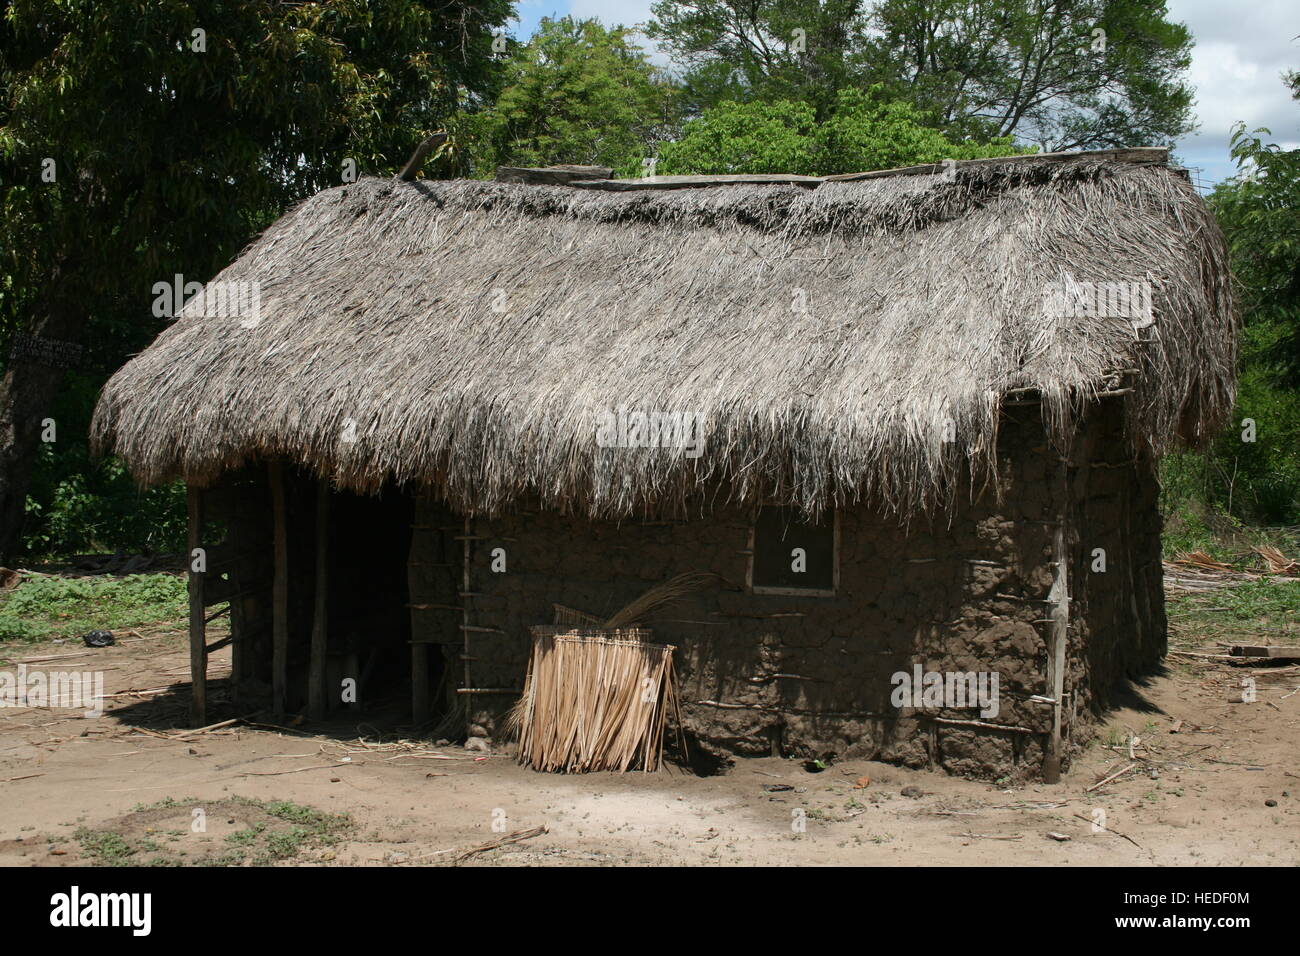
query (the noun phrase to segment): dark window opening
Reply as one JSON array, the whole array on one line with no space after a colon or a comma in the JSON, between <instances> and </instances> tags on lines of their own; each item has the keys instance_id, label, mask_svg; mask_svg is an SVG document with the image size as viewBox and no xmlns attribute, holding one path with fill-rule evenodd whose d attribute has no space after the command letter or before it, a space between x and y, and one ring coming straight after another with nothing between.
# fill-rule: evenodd
<instances>
[{"instance_id":1,"label":"dark window opening","mask_svg":"<svg viewBox=\"0 0 1300 956\"><path fill-rule=\"evenodd\" d=\"M817 523L810 523L791 508L773 506L762 508L755 523L753 537L751 585L754 591L803 591L833 594L836 584L836 531L834 514L826 514Z\"/></svg>"}]
</instances>

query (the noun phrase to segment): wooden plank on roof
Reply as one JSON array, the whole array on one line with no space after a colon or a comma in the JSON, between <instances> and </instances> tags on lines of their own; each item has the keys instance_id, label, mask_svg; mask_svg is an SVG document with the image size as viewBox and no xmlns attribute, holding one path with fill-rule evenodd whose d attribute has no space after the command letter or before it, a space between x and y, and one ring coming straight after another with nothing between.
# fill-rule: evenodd
<instances>
[{"instance_id":1,"label":"wooden plank on roof","mask_svg":"<svg viewBox=\"0 0 1300 956\"><path fill-rule=\"evenodd\" d=\"M662 176L640 178L575 181L568 184L577 188L616 191L679 189L727 185L741 185L748 184L775 185L790 184L813 188L826 180L822 177L787 174L737 174L733 175Z\"/></svg>"},{"instance_id":2,"label":"wooden plank on roof","mask_svg":"<svg viewBox=\"0 0 1300 956\"><path fill-rule=\"evenodd\" d=\"M585 181L598 181L610 179L613 173L612 168L597 166L571 165L559 165L550 167L514 167L506 166L498 167L495 178L497 182L543 185L566 185L578 180Z\"/></svg>"},{"instance_id":3,"label":"wooden plank on roof","mask_svg":"<svg viewBox=\"0 0 1300 956\"><path fill-rule=\"evenodd\" d=\"M840 182L899 176L934 174L942 173L949 165L961 168L989 165L1028 162L1065 162L1090 159L1134 163L1167 163L1169 154L1168 149L1157 147L1135 147L1135 148L1071 151L963 160L909 166L883 170L831 175L822 178L828 182Z\"/></svg>"}]
</instances>

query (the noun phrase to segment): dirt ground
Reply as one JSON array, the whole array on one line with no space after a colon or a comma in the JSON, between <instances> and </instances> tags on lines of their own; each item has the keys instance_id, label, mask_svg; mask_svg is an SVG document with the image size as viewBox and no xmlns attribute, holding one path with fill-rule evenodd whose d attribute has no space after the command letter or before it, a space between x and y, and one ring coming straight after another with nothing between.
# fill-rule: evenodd
<instances>
[{"instance_id":1,"label":"dirt ground","mask_svg":"<svg viewBox=\"0 0 1300 956\"><path fill-rule=\"evenodd\" d=\"M25 646L11 661L68 654L27 668L104 670L107 712L97 719L60 709L0 709L0 864L52 866L99 862L85 835L94 834L100 848L149 833L164 844L158 855L138 853L119 862L277 862L304 865L508 865L707 864L1014 865L1298 865L1300 853L1300 666L1245 670L1206 658L1171 657L1167 672L1137 689L1129 707L1113 713L1099 737L1057 786L1008 787L862 761L836 763L814 774L795 761L744 758L722 776L698 777L674 768L655 774L542 775L518 766L507 754L486 755L385 734L354 720L300 729L240 725L184 738L188 655L178 631L143 632L97 651L72 643ZM351 822L326 840L289 840L279 857L237 852L273 820L263 801L291 801L293 813L347 814ZM464 852L541 825L547 832L480 852ZM1259 699L1240 703L1242 676L1254 676ZM1132 763L1138 767L1090 793L1087 787ZM228 649L214 656L213 677L229 670ZM202 834L189 825L197 806L210 822ZM1093 828L1094 808L1103 808L1105 831ZM1129 760L1129 739L1140 737Z\"/></svg>"}]
</instances>

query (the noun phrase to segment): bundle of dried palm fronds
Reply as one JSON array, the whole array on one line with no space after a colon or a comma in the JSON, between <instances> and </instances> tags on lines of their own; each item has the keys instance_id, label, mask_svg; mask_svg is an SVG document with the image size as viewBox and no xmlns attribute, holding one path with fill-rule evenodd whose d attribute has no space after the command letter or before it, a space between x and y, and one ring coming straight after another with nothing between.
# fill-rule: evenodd
<instances>
[{"instance_id":1,"label":"bundle of dried palm fronds","mask_svg":"<svg viewBox=\"0 0 1300 956\"><path fill-rule=\"evenodd\" d=\"M663 733L669 709L677 711L672 655L673 646L648 643L649 631L642 629L581 629L562 626L533 626L533 645L523 695L510 714L509 725L519 733L518 761L541 771L581 772L640 768L647 772L657 770L662 758Z\"/></svg>"},{"instance_id":2,"label":"bundle of dried palm fronds","mask_svg":"<svg viewBox=\"0 0 1300 956\"><path fill-rule=\"evenodd\" d=\"M1276 575L1293 576L1300 575L1300 561L1288 559L1279 548L1269 545L1259 545L1252 550L1263 559L1267 566L1267 573Z\"/></svg>"},{"instance_id":3,"label":"bundle of dried palm fronds","mask_svg":"<svg viewBox=\"0 0 1300 956\"><path fill-rule=\"evenodd\" d=\"M1234 570L1230 566L1211 557L1202 550L1181 553L1175 556L1173 563L1199 568L1211 571L1228 572Z\"/></svg>"}]
</instances>

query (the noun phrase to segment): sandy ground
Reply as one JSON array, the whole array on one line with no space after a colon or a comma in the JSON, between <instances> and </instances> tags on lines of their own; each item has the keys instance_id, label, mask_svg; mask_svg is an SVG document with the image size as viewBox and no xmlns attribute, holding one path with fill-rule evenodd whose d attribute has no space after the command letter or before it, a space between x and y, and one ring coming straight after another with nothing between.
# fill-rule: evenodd
<instances>
[{"instance_id":1,"label":"sandy ground","mask_svg":"<svg viewBox=\"0 0 1300 956\"><path fill-rule=\"evenodd\" d=\"M27 667L103 670L109 710L100 719L49 709L0 708L0 865L62 865L88 862L72 835L78 827L108 827L135 808L170 798L202 805L237 796L286 801L351 816L356 825L341 844L305 849L295 862L316 865L417 865L450 863L456 852L544 824L544 834L466 857L458 865L771 864L1298 865L1300 859L1300 667L1246 670L1200 659L1172 658L1168 672L1136 690L1130 707L1114 712L1099 737L1057 786L1007 787L861 761L838 763L819 773L806 772L799 761L742 759L726 774L702 778L674 769L654 774L541 775L516 765L508 755L484 755L421 741L381 748L359 744L380 739L374 729L353 719L299 730L241 726L175 740L185 728L187 653L180 633L147 634L98 651L64 643L22 649L14 660L57 654L78 655ZM1240 703L1242 675L1256 677L1258 701ZM1133 762L1139 767L1089 794L1085 788ZM206 836L176 835L172 841L222 839L219 819ZM228 670L228 650L213 659L214 677ZM1108 831L1092 827L1094 808L1104 809ZM1140 737L1131 762L1126 741Z\"/></svg>"}]
</instances>

